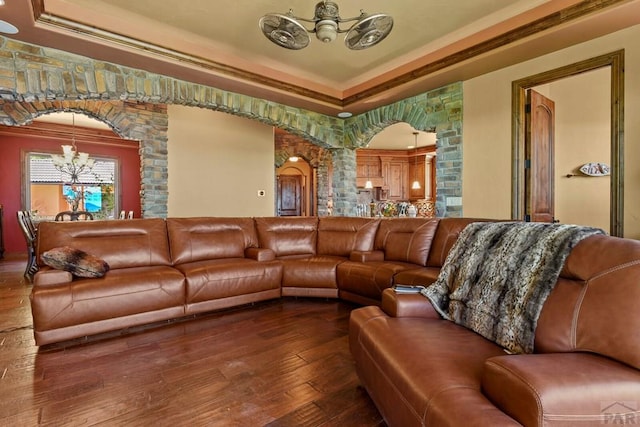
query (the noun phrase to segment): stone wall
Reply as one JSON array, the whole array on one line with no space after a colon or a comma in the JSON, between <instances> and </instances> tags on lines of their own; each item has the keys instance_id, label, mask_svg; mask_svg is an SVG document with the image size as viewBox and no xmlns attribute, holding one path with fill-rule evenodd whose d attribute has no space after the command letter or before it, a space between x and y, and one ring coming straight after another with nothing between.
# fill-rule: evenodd
<instances>
[{"instance_id":1,"label":"stone wall","mask_svg":"<svg viewBox=\"0 0 640 427\"><path fill-rule=\"evenodd\" d=\"M459 215L462 207L448 202L461 196L462 126L462 84L458 83L344 120L272 102L97 60L49 48L24 43L0 36L0 125L19 125L27 123L42 114L57 111L73 111L82 112L110 124L119 136L140 141L143 216L167 216L167 125L166 104L180 104L220 111L255 120L285 130L327 150L330 154L321 156L334 162L331 166L323 165L319 171L319 206L326 206L331 195L335 215L354 215L356 202L355 165L355 149L366 145L377 132L394 123L405 122L420 130L435 130L438 135L437 209L439 215ZM329 181L327 173L333 173Z\"/></svg>"}]
</instances>

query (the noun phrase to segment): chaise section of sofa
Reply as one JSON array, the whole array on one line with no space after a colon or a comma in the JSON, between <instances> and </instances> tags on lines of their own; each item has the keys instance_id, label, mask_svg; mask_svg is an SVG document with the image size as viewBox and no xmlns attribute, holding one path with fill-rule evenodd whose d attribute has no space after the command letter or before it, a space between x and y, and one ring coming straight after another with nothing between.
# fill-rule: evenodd
<instances>
[{"instance_id":1,"label":"chaise section of sofa","mask_svg":"<svg viewBox=\"0 0 640 427\"><path fill-rule=\"evenodd\" d=\"M37 256L40 269L35 277L31 297L31 303L36 344L41 345L184 316L185 279L182 273L172 267L165 222L161 219L141 219L129 221L101 221L43 222L39 224ZM107 262L110 269L103 278L89 278L73 277L69 272L52 269L44 264L41 256L44 252L61 247L68 247L86 252Z\"/></svg>"},{"instance_id":2,"label":"chaise section of sofa","mask_svg":"<svg viewBox=\"0 0 640 427\"><path fill-rule=\"evenodd\" d=\"M350 326L350 346L361 381L390 426L457 425L501 426L520 425L531 426L602 425L615 419L638 420L640 415L640 335L633 332L640 328L640 242L601 235L585 238L570 252L556 285L543 305L535 333L535 346L533 354L509 354L493 342L460 325L441 319L428 299L419 294L401 295L388 288L383 294L381 307L371 306L352 311Z\"/></svg>"},{"instance_id":3,"label":"chaise section of sofa","mask_svg":"<svg viewBox=\"0 0 640 427\"><path fill-rule=\"evenodd\" d=\"M183 273L186 279L185 292L185 314L193 314L281 297L282 264L275 260L275 253L267 248L259 248L253 218L221 218L203 217L201 218L170 218L166 220L173 261L176 268Z\"/></svg>"}]
</instances>

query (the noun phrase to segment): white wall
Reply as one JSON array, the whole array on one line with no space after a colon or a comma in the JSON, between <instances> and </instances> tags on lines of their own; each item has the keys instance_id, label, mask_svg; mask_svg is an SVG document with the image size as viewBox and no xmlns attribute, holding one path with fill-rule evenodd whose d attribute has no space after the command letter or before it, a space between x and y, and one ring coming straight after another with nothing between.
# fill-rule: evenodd
<instances>
[{"instance_id":1,"label":"white wall","mask_svg":"<svg viewBox=\"0 0 640 427\"><path fill-rule=\"evenodd\" d=\"M275 177L273 128L258 122L219 112L193 107L168 105L169 124L168 129L168 215L172 217L207 216L274 216L274 181ZM258 190L265 190L266 196L258 197Z\"/></svg>"},{"instance_id":2,"label":"white wall","mask_svg":"<svg viewBox=\"0 0 640 427\"><path fill-rule=\"evenodd\" d=\"M640 45L635 41L640 39L640 25L630 28L535 59L469 80L464 82L463 161L463 216L472 217L509 218L511 213L511 85L512 81L621 49L625 49L625 124L624 128L625 182L625 216L624 227L625 237L640 238L640 161L640 120L635 119L640 115Z\"/></svg>"}]
</instances>

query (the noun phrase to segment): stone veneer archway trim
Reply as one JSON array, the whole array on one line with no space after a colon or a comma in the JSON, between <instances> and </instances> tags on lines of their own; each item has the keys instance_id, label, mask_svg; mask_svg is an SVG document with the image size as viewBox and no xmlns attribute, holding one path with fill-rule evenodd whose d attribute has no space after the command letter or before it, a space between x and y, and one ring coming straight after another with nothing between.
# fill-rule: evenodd
<instances>
[{"instance_id":1,"label":"stone veneer archway trim","mask_svg":"<svg viewBox=\"0 0 640 427\"><path fill-rule=\"evenodd\" d=\"M167 126L166 103L200 107L244 117L283 129L330 150L334 161L333 192L334 213L338 215L354 214L356 196L355 173L355 149L365 145L373 135L393 123L404 121L421 130L435 130L438 135L438 167L448 172L438 174L438 213L442 215L457 214L455 207L439 197L461 197L462 85L458 83L367 112L346 121L317 113L144 71L117 65L53 49L20 42L0 36L0 125L18 125L28 123L39 115L54 111L80 111L109 123L120 136L141 141L142 189L141 202L144 216L166 216L168 196L167 183Z\"/></svg>"}]
</instances>

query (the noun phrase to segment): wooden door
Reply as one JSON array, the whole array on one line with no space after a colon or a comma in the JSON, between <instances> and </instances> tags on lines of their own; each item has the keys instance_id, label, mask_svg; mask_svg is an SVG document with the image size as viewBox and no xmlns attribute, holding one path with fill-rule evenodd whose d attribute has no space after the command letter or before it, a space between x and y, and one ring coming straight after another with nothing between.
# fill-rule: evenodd
<instances>
[{"instance_id":1,"label":"wooden door","mask_svg":"<svg viewBox=\"0 0 640 427\"><path fill-rule=\"evenodd\" d=\"M554 222L554 125L555 109L554 102L533 90L529 90L527 96L525 149L526 153L525 166L525 220L536 222Z\"/></svg>"},{"instance_id":2,"label":"wooden door","mask_svg":"<svg viewBox=\"0 0 640 427\"><path fill-rule=\"evenodd\" d=\"M278 193L277 200L278 216L300 216L302 213L302 175L278 175Z\"/></svg>"},{"instance_id":3,"label":"wooden door","mask_svg":"<svg viewBox=\"0 0 640 427\"><path fill-rule=\"evenodd\" d=\"M388 198L394 200L403 200L407 198L407 194L406 190L408 178L408 165L406 161L390 161L389 166L388 188L389 188Z\"/></svg>"}]
</instances>

